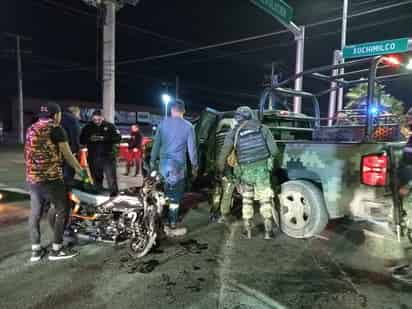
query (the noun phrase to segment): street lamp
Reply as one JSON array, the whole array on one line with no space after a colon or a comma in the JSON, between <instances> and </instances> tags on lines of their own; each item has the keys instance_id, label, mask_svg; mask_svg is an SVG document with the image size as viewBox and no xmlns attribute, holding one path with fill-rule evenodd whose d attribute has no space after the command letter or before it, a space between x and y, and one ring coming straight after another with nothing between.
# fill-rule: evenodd
<instances>
[{"instance_id":1,"label":"street lamp","mask_svg":"<svg viewBox=\"0 0 412 309\"><path fill-rule=\"evenodd\" d=\"M172 99L170 95L166 93L165 93L161 95L162 99L162 100L165 106L165 119L167 119L168 104L170 103Z\"/></svg>"}]
</instances>

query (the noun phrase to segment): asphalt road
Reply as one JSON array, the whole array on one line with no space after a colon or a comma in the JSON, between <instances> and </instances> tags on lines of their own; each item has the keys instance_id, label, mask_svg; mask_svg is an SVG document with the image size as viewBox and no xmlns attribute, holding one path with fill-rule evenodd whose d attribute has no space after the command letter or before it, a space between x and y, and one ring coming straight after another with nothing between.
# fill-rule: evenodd
<instances>
[{"instance_id":1,"label":"asphalt road","mask_svg":"<svg viewBox=\"0 0 412 309\"><path fill-rule=\"evenodd\" d=\"M379 246L380 237L365 235L360 227L344 221L333 224L318 238L297 241L279 233L273 240L263 240L263 229L258 220L254 239L250 241L242 238L240 221L235 221L229 225L208 224L208 205L202 204L199 208L191 209L184 219L189 229L189 234L185 238L162 241L157 249L141 260L133 260L127 255L125 247L106 244L85 242L78 246L81 253L77 258L68 261L28 263L30 252L26 221L5 222L0 229L0 308L211 308L399 308L403 309L412 308L412 288L392 280L386 271L385 264L388 260L374 256L373 246ZM8 208L22 209L28 205L9 203ZM42 229L46 232L44 245L51 237L45 223Z\"/></svg>"}]
</instances>

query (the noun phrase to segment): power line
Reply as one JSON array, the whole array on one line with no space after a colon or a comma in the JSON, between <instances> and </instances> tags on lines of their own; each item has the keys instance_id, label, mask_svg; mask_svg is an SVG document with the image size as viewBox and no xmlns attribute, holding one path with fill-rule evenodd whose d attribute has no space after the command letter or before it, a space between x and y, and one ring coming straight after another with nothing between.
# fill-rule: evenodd
<instances>
[{"instance_id":1,"label":"power line","mask_svg":"<svg viewBox=\"0 0 412 309\"><path fill-rule=\"evenodd\" d=\"M255 48L233 52L228 54L212 57L196 59L191 61L187 61L181 62L177 65L187 65L199 63L208 62L212 60L225 58L234 56L254 53L275 48L279 48L288 47L294 44L293 40L287 42L281 43L277 43ZM407 19L412 18L412 13L407 15L402 15L398 17L390 18L382 20L378 22L370 23L359 26L355 26L349 27L348 32L354 32L386 24L401 21ZM338 30L334 31L328 32L308 36L307 39L313 40L322 38L326 36L330 36L340 34L342 30Z\"/></svg>"},{"instance_id":2,"label":"power line","mask_svg":"<svg viewBox=\"0 0 412 309\"><path fill-rule=\"evenodd\" d=\"M207 45L195 48L186 49L186 50L177 51L159 55L151 56L135 59L121 60L116 63L116 65L120 65L143 62L162 59L170 57L192 53L205 50L237 44L270 37L282 34L289 33L289 30L283 30L259 35L251 36L235 40L212 44ZM412 3L412 0L411 0L389 5L349 15L348 16L349 19L375 13L392 8L410 4ZM341 17L337 17L313 23L306 25L306 28L311 28L339 21L343 18Z\"/></svg>"},{"instance_id":3,"label":"power line","mask_svg":"<svg viewBox=\"0 0 412 309\"><path fill-rule=\"evenodd\" d=\"M354 18L358 17L375 13L389 9L406 5L411 4L412 2L411 0L407 1L404 1L384 6L352 14L348 15L348 19L350 18ZM324 25L330 23L337 22L342 20L342 17L335 17L337 18L333 18L313 23L309 24L306 25L306 28L310 28L319 26Z\"/></svg>"},{"instance_id":4,"label":"power line","mask_svg":"<svg viewBox=\"0 0 412 309\"><path fill-rule=\"evenodd\" d=\"M125 29L132 30L139 32L143 34L152 36L156 38L171 41L181 44L190 46L194 46L199 45L185 40L179 39L169 36L150 30L133 25L128 24L120 22L117 22L117 25ZM70 6L64 5L51 0L41 0L46 3L37 3L34 5L39 5L48 8L51 6L57 7L61 11L72 16L75 15L81 15L95 18L96 16L94 14L88 13ZM216 53L220 53L225 54L217 49Z\"/></svg>"},{"instance_id":5,"label":"power line","mask_svg":"<svg viewBox=\"0 0 412 309\"><path fill-rule=\"evenodd\" d=\"M268 50L277 47L287 47L293 45L295 41L287 41L289 42L279 43L273 44L257 48L233 52L233 53L222 55L211 58L203 59L199 59L192 61L179 63L179 65L185 65L197 63L206 62L215 59L230 57L237 55L248 54L258 52L264 50ZM357 31L362 30L373 27L407 19L411 18L412 14L409 14L397 17L385 19L381 21L354 27L350 27L348 31ZM41 73L61 73L79 71L85 71L91 69L91 66L81 65L76 65L76 66L63 69L55 70L43 71ZM308 36L311 40L333 35L340 33L340 30L335 31L327 32L312 36ZM57 65L61 64L55 59L49 59L54 62L47 63ZM70 60L70 65L67 61L63 66L73 65L76 63ZM32 56L30 57L36 57L46 59L49 57L39 56ZM34 73L39 73L41 72L31 72Z\"/></svg>"},{"instance_id":6,"label":"power line","mask_svg":"<svg viewBox=\"0 0 412 309\"><path fill-rule=\"evenodd\" d=\"M185 45L194 45L193 43L180 39L169 36L150 30L141 27L120 22L117 22L117 25L120 27L126 28L130 30L136 31L146 35L150 35L159 39L166 40ZM41 0L45 3L34 3L37 5L49 8L53 6L57 8L62 12L68 14L72 16L75 15L82 15L95 18L96 16L95 14L89 13L79 9L49 0Z\"/></svg>"}]
</instances>

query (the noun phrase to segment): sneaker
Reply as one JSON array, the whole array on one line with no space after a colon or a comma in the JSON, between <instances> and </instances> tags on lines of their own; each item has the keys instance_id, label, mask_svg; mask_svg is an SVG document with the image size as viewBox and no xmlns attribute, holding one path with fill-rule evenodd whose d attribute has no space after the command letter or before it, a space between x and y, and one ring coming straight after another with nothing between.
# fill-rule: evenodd
<instances>
[{"instance_id":1,"label":"sneaker","mask_svg":"<svg viewBox=\"0 0 412 309\"><path fill-rule=\"evenodd\" d=\"M61 249L57 251L56 250L52 250L50 251L48 259L52 261L57 260L63 260L72 258L78 255L80 253L78 252L70 249L64 248Z\"/></svg>"},{"instance_id":2,"label":"sneaker","mask_svg":"<svg viewBox=\"0 0 412 309\"><path fill-rule=\"evenodd\" d=\"M41 260L46 254L46 250L43 248L39 249L41 250L32 250L32 254L30 260L30 262L37 262Z\"/></svg>"},{"instance_id":3,"label":"sneaker","mask_svg":"<svg viewBox=\"0 0 412 309\"><path fill-rule=\"evenodd\" d=\"M187 229L184 227L178 227L174 224L173 224L169 226L166 225L164 228L164 231L167 237L178 237L183 236L187 233Z\"/></svg>"}]
</instances>

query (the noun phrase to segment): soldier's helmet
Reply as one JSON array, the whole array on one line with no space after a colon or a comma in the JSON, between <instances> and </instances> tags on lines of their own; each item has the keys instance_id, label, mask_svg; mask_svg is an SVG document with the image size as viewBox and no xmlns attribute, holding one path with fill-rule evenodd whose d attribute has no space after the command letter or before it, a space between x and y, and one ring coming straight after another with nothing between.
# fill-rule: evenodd
<instances>
[{"instance_id":1,"label":"soldier's helmet","mask_svg":"<svg viewBox=\"0 0 412 309\"><path fill-rule=\"evenodd\" d=\"M238 107L235 112L235 119L238 121L243 121L252 119L253 115L253 112L250 107L246 106L240 106L242 107Z\"/></svg>"}]
</instances>

